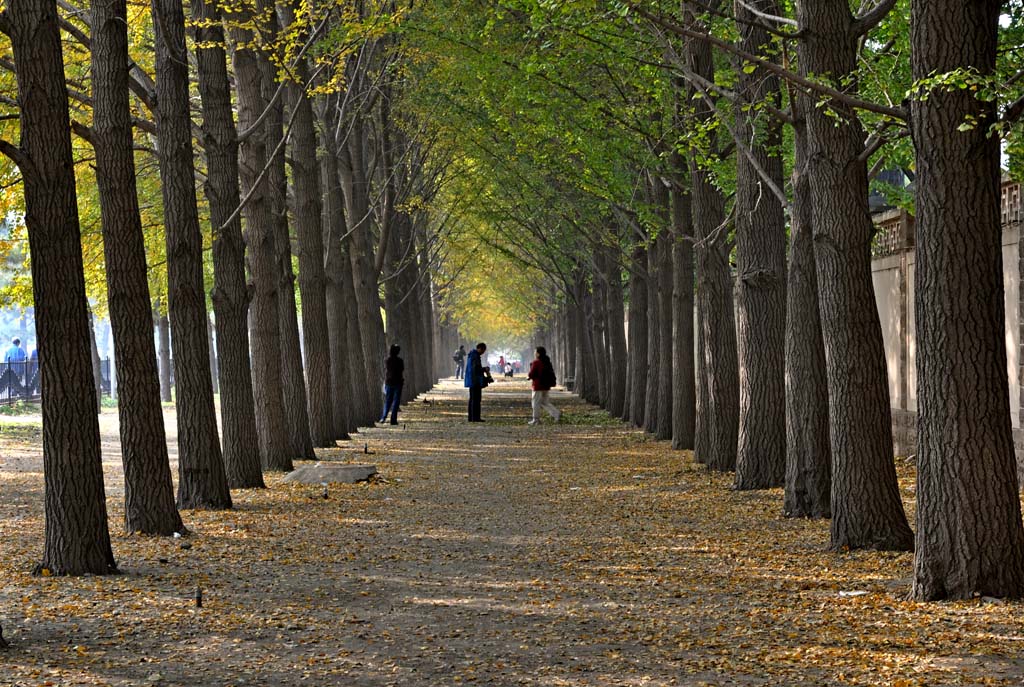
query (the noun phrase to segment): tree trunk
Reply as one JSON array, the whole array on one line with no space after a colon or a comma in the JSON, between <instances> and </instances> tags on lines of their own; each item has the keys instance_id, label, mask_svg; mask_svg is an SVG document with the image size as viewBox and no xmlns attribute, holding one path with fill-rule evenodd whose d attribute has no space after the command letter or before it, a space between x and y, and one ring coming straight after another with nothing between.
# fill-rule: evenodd
<instances>
[{"instance_id":1,"label":"tree trunk","mask_svg":"<svg viewBox=\"0 0 1024 687\"><path fill-rule=\"evenodd\" d=\"M287 206L287 183L285 146L280 144L284 138L283 99L275 96L278 87L276 62L279 56L274 54L279 27L274 0L257 0L258 8L266 22L260 29L266 44L259 53L262 76L262 100L268 111L265 121L269 162L266 176L270 210L273 221L276 267L279 283L277 294L279 301L281 383L288 439L292 458L312 460L315 456L311 437L306 382L304 377L302 344L300 340ZM321 378L316 383L323 384L325 380ZM318 349L318 355L325 354Z\"/></svg>"},{"instance_id":2,"label":"tree trunk","mask_svg":"<svg viewBox=\"0 0 1024 687\"><path fill-rule=\"evenodd\" d=\"M672 439L673 415L673 392L672 385L674 373L672 366L673 343L672 338L674 320L673 313L673 245L675 238L670 228L658 237L659 244L658 255L660 263L658 273L658 316L660 347L660 368L659 373L657 425L655 431L655 438L662 440Z\"/></svg>"},{"instance_id":3,"label":"tree trunk","mask_svg":"<svg viewBox=\"0 0 1024 687\"><path fill-rule=\"evenodd\" d=\"M92 0L92 89L94 109L91 137L96 156L96 176L99 189L109 310L113 329L119 397L118 412L125 485L125 531L164 535L185 531L176 507L162 412L144 242L137 195L128 78L124 65L129 62L126 0Z\"/></svg>"},{"instance_id":4,"label":"tree trunk","mask_svg":"<svg viewBox=\"0 0 1024 687\"><path fill-rule=\"evenodd\" d=\"M647 314L647 332L648 336L647 351L648 368L645 384L644 414L643 427L647 432L653 433L657 430L658 390L663 373L660 334L658 289L660 280L659 268L661 264L660 253L664 245L654 240L649 243L647 258L648 291ZM661 187L660 181L655 181L655 195L657 207L667 210L668 197L665 189Z\"/></svg>"},{"instance_id":5,"label":"tree trunk","mask_svg":"<svg viewBox=\"0 0 1024 687\"><path fill-rule=\"evenodd\" d=\"M672 310L672 448L679 450L692 450L694 446L696 403L694 343L694 271L692 242L693 229L689 194L676 190L672 195L675 240L672 245L673 269Z\"/></svg>"},{"instance_id":6,"label":"tree trunk","mask_svg":"<svg viewBox=\"0 0 1024 687\"><path fill-rule=\"evenodd\" d=\"M355 420L360 397L351 386L353 372L349 367L348 334L347 330L355 328L358 342L358 323L348 319L344 285L349 267L343 251L344 219L343 199L337 176L337 162L328 150L322 158L322 180L324 191L323 238L325 249L326 308L330 361L330 383L333 436L338 439L347 437L349 431L355 431L357 424Z\"/></svg>"},{"instance_id":7,"label":"tree trunk","mask_svg":"<svg viewBox=\"0 0 1024 687\"><path fill-rule=\"evenodd\" d=\"M277 270L274 225L266 175L260 180L260 173L268 163L267 130L266 126L253 129L265 105L261 88L262 76L257 56L251 45L253 35L250 29L233 28L232 37L235 43L234 60L239 129L250 132L239 148L239 166L242 195L249 198L241 213L246 223L245 238L248 248L248 264L253 286L249 320L256 424L262 464L265 469L289 471L293 467L288 437L282 388L280 327L278 290L280 286ZM247 12L234 19L240 23L251 18Z\"/></svg>"},{"instance_id":8,"label":"tree trunk","mask_svg":"<svg viewBox=\"0 0 1024 687\"><path fill-rule=\"evenodd\" d=\"M696 408L695 455L697 461L708 465L710 469L723 472L735 470L738 433L739 388L733 290L723 195L715 183L711 172L702 165L703 156L715 157L718 143L712 138L706 151L690 150L690 175L692 187L691 209L693 216L694 235L699 243L696 251L698 343L698 388ZM695 72L707 80L714 82L714 66L710 47L701 41L690 41L688 45L689 56ZM710 106L700 98L694 101L699 121L709 121L714 117Z\"/></svg>"},{"instance_id":9,"label":"tree trunk","mask_svg":"<svg viewBox=\"0 0 1024 687\"><path fill-rule=\"evenodd\" d=\"M342 244L342 257L346 262L343 273L344 277L341 281L348 325L346 329L349 359L349 368L352 372L349 381L354 399L358 399L361 405L360 424L364 426L373 426L374 421L379 417L377 404L383 379L378 380L375 386L368 387L366 381L367 370L372 361L367 358L368 352L364 347L365 337L362 332L372 324L364 325L360 319L360 307L356 296L355 279L349 254L353 248L347 238ZM347 234L347 224L340 228Z\"/></svg>"},{"instance_id":10,"label":"tree trunk","mask_svg":"<svg viewBox=\"0 0 1024 687\"><path fill-rule=\"evenodd\" d=\"M202 267L202 240L196 204L189 95L188 62L185 46L184 16L180 0L153 0L153 16L156 29L157 121L165 224L171 336L174 348L176 401L179 451L178 508L231 508L231 501L219 444L205 330L206 312Z\"/></svg>"},{"instance_id":11,"label":"tree trunk","mask_svg":"<svg viewBox=\"0 0 1024 687\"><path fill-rule=\"evenodd\" d=\"M736 222L738 359L741 371L738 442L735 488L740 490L772 488L784 485L786 464L785 384L786 240L784 208L767 183L783 189L783 164L777 150L781 143L780 125L765 111L755 107L765 101L780 107L779 79L760 66L753 71L738 70L740 101L735 108L736 156L737 166L735 212ZM737 1L736 12L740 48L754 54L769 55L771 37L756 21L752 10ZM751 7L776 17L781 13L776 0L753 0Z\"/></svg>"},{"instance_id":12,"label":"tree trunk","mask_svg":"<svg viewBox=\"0 0 1024 687\"><path fill-rule=\"evenodd\" d=\"M595 397L598 405L603 408L608 408L608 371L606 352L606 326L607 320L605 311L606 295L605 297L604 260L603 253L599 250L594 253L595 268L592 273L592 289L588 296L587 304L590 319L592 323L590 330L593 348L594 364L596 379Z\"/></svg>"},{"instance_id":13,"label":"tree trunk","mask_svg":"<svg viewBox=\"0 0 1024 687\"><path fill-rule=\"evenodd\" d=\"M219 382L218 361L215 352L215 341L216 335L213 320L207 312L207 337L212 385L212 389L215 396L219 393Z\"/></svg>"},{"instance_id":14,"label":"tree trunk","mask_svg":"<svg viewBox=\"0 0 1024 687\"><path fill-rule=\"evenodd\" d=\"M364 125L358 114L348 137L347 145L342 152L340 169L346 201L346 215L350 231L348 254L350 259L362 337L362 348L364 358L367 388L377 393L383 381L383 363L386 353L386 344L381 316L381 307L376 269L373 263L374 252L371 230L369 183L366 177L366 166L363 153L364 137Z\"/></svg>"},{"instance_id":15,"label":"tree trunk","mask_svg":"<svg viewBox=\"0 0 1024 687\"><path fill-rule=\"evenodd\" d=\"M195 30L198 83L203 115L202 130L208 170L204 188L209 205L213 236L214 287L211 296L217 324L216 345L220 391L223 457L228 484L233 488L264 488L255 412L252 372L249 354L248 314L250 294L246 283L244 245L240 215L235 212L240 202L237 132L233 116L224 44L225 40L220 11L215 4L204 0L192 0L193 17L197 23Z\"/></svg>"},{"instance_id":16,"label":"tree trunk","mask_svg":"<svg viewBox=\"0 0 1024 687\"><path fill-rule=\"evenodd\" d=\"M288 85L289 107L295 111L292 133L291 161L295 208L294 213L298 243L299 284L302 303L303 355L307 377L309 431L313 445L320 447L336 446L331 391L331 360L326 298L325 256L321 220L321 177L317 157L317 139L312 108L304 87L309 73L304 59L298 61L294 69L298 82ZM286 7L286 18L294 24L294 7Z\"/></svg>"},{"instance_id":17,"label":"tree trunk","mask_svg":"<svg viewBox=\"0 0 1024 687\"><path fill-rule=\"evenodd\" d=\"M784 503L784 514L788 517L831 517L831 449L829 441L827 377L818 302L818 290L814 254L810 181L807 175L806 142L806 126L799 111L814 104L801 97L795 109L795 155L793 175L793 210L791 220L791 249L788 275L786 343L786 394L787 458Z\"/></svg>"},{"instance_id":18,"label":"tree trunk","mask_svg":"<svg viewBox=\"0 0 1024 687\"><path fill-rule=\"evenodd\" d=\"M870 273L870 243L874 228L869 212L866 162L860 159L866 137L855 113L835 101L828 107L807 108L809 175L812 195L815 256L830 402L829 413L833 466L831 545L834 549L872 548L890 550L911 550L914 541L900 499L893 458L890 405L882 337ZM847 0L821 0L797 5L797 19L804 35L798 46L802 72L840 84L856 70L859 41Z\"/></svg>"},{"instance_id":19,"label":"tree trunk","mask_svg":"<svg viewBox=\"0 0 1024 687\"><path fill-rule=\"evenodd\" d=\"M95 318L90 307L89 312L89 338L93 378L92 390L95 395L97 414L101 414L102 394L102 372L95 331Z\"/></svg>"},{"instance_id":20,"label":"tree trunk","mask_svg":"<svg viewBox=\"0 0 1024 687\"><path fill-rule=\"evenodd\" d=\"M1000 140L989 130L999 119L995 100L984 101L969 89L939 86L911 101L911 130L916 149L917 199L915 298L918 381L918 442L917 539L912 596L919 600L968 599L981 595L1019 598L1024 592L1024 541L1010 416L1005 344L1000 211ZM986 76L995 74L1001 1L942 0L925 5L914 0L911 18L912 69L915 81L959 69ZM971 129L960 131L964 122L974 123Z\"/></svg>"},{"instance_id":21,"label":"tree trunk","mask_svg":"<svg viewBox=\"0 0 1024 687\"><path fill-rule=\"evenodd\" d=\"M14 56L20 113L21 145L17 150L6 144L3 151L16 161L23 177L29 244L42 392L45 526L43 558L37 569L58 575L105 574L116 571L107 522L100 443L89 348L89 322L84 280L66 85L56 5L44 0L9 0L4 15Z\"/></svg>"},{"instance_id":22,"label":"tree trunk","mask_svg":"<svg viewBox=\"0 0 1024 687\"><path fill-rule=\"evenodd\" d=\"M608 410L613 417L622 417L624 409L626 392L627 363L628 355L626 345L624 298L620 268L617 250L609 249L607 258L606 295L605 309L608 314L608 324L607 331L610 351L609 360L610 395Z\"/></svg>"},{"instance_id":23,"label":"tree trunk","mask_svg":"<svg viewBox=\"0 0 1024 687\"><path fill-rule=\"evenodd\" d=\"M171 369L170 326L167 314L160 310L161 304L157 301L157 333L159 345L158 353L160 392L161 402L171 403L173 399L172 394Z\"/></svg>"},{"instance_id":24,"label":"tree trunk","mask_svg":"<svg viewBox=\"0 0 1024 687\"><path fill-rule=\"evenodd\" d=\"M575 304L570 298L566 303L566 364L564 373L566 377L573 377L573 382L572 391L578 395L578 386L574 377L578 374L577 366L578 358L578 353L577 348L578 344L577 321L578 313Z\"/></svg>"},{"instance_id":25,"label":"tree trunk","mask_svg":"<svg viewBox=\"0 0 1024 687\"><path fill-rule=\"evenodd\" d=\"M648 265L647 250L642 243L638 243L633 250L631 257L629 317L628 344L628 352L630 368L629 405L629 422L638 427L643 426L645 411L646 387L649 362L648 347Z\"/></svg>"}]
</instances>

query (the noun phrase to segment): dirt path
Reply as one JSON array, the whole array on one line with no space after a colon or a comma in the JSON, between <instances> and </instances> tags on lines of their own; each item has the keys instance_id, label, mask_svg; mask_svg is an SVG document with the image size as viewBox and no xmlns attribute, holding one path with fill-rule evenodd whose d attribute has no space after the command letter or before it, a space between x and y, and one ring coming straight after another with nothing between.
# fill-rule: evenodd
<instances>
[{"instance_id":1,"label":"dirt path","mask_svg":"<svg viewBox=\"0 0 1024 687\"><path fill-rule=\"evenodd\" d=\"M319 487L292 486L271 475L267 491L237 491L234 512L186 512L191 548L181 549L181 540L115 535L115 550L124 576L76 579L33 578L27 574L41 546L41 457L31 429L0 435L0 621L14 647L0 654L1 685L450 685L470 683L494 685L883 684L1020 684L1023 608L1020 604L915 604L903 601L912 560L908 554L826 554L827 523L780 519L781 492L730 492L728 476L710 475L681 454L563 393L555 400L566 412L563 424L530 427L526 384L501 381L485 392L483 425L465 424L464 391L449 381L410 405L397 428L368 429L321 459L376 463L384 479L370 485L332 486L325 500ZM122 522L115 421L103 418L112 531ZM196 587L203 590L203 608L194 605Z\"/></svg>"}]
</instances>

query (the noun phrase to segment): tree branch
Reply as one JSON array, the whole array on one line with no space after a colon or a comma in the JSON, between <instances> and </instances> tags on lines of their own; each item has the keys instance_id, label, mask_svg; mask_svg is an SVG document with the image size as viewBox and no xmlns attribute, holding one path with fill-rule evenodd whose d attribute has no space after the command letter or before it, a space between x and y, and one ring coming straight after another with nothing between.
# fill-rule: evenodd
<instances>
[{"instance_id":1,"label":"tree branch","mask_svg":"<svg viewBox=\"0 0 1024 687\"><path fill-rule=\"evenodd\" d=\"M855 19L851 27L852 34L857 37L865 35L881 22L896 4L896 0L880 0L875 6Z\"/></svg>"},{"instance_id":2,"label":"tree branch","mask_svg":"<svg viewBox=\"0 0 1024 687\"><path fill-rule=\"evenodd\" d=\"M18 166L22 173L22 179L32 172L32 165L31 160L24 150L4 139L0 139L0 152L7 157Z\"/></svg>"},{"instance_id":3,"label":"tree branch","mask_svg":"<svg viewBox=\"0 0 1024 687\"><path fill-rule=\"evenodd\" d=\"M907 121L907 114L903 109L884 106L852 96L836 89L801 76L770 61L736 47L730 43L707 33L693 30L650 12L630 1L629 7L649 21L679 36L705 41L718 48L736 56L750 63L755 64L809 91L828 96L834 100L852 108L873 112L903 121Z\"/></svg>"}]
</instances>

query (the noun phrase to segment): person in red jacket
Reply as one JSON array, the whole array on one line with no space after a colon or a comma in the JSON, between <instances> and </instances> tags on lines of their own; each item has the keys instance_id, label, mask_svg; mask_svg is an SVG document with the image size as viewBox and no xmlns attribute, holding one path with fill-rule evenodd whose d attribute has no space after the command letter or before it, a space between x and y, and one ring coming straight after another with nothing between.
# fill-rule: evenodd
<instances>
[{"instance_id":1,"label":"person in red jacket","mask_svg":"<svg viewBox=\"0 0 1024 687\"><path fill-rule=\"evenodd\" d=\"M535 360L532 362L527 377L532 380L532 418L528 424L533 425L540 424L540 416L542 408L548 412L554 419L556 423L560 421L561 413L551 402L549 398L549 391L557 382L551 361L542 345L536 348Z\"/></svg>"}]
</instances>

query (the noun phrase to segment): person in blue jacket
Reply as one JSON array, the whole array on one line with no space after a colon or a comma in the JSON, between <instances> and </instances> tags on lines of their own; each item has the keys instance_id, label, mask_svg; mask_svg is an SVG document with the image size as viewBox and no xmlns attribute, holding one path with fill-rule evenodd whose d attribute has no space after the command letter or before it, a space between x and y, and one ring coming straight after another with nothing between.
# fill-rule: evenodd
<instances>
[{"instance_id":1,"label":"person in blue jacket","mask_svg":"<svg viewBox=\"0 0 1024 687\"><path fill-rule=\"evenodd\" d=\"M481 416L482 390L485 385L485 373L490 369L482 364L482 356L488 347L482 342L477 344L474 350L470 351L467 358L464 382L464 386L469 389L468 422L483 422Z\"/></svg>"}]
</instances>

